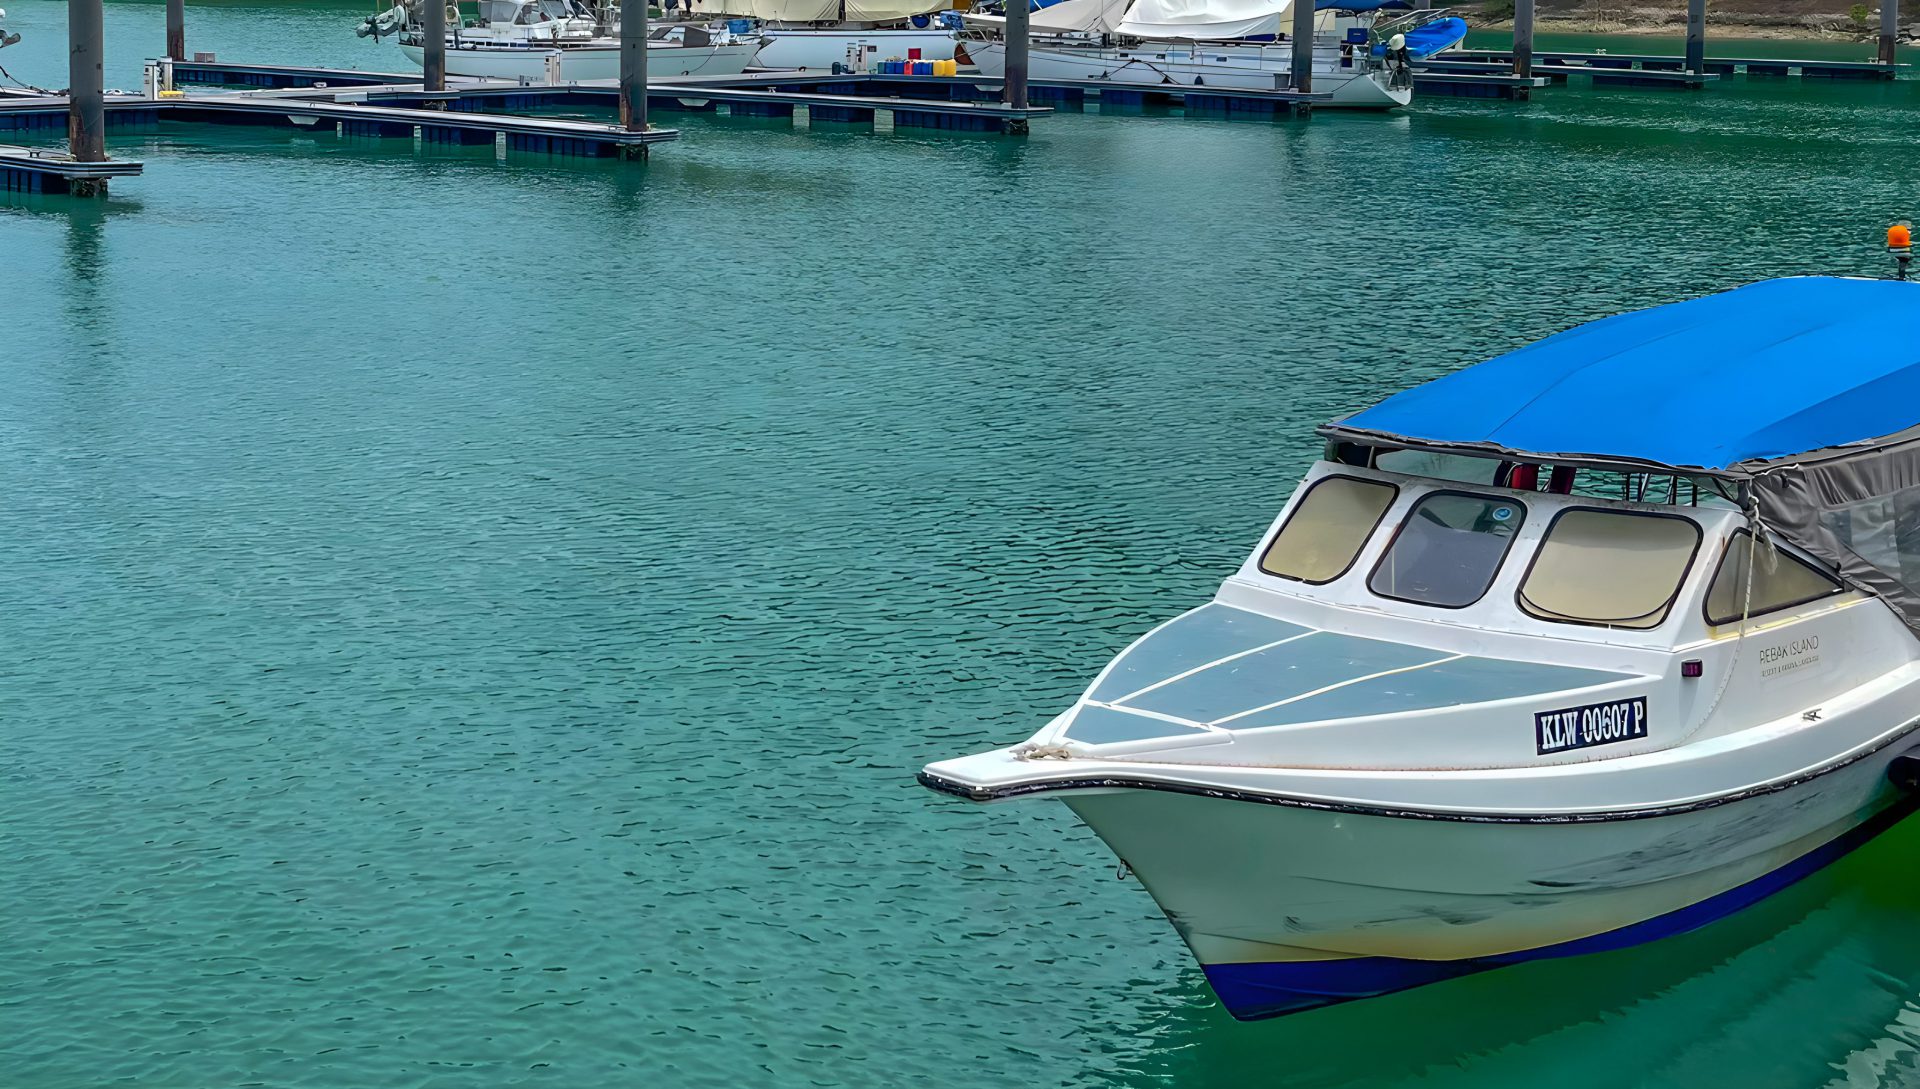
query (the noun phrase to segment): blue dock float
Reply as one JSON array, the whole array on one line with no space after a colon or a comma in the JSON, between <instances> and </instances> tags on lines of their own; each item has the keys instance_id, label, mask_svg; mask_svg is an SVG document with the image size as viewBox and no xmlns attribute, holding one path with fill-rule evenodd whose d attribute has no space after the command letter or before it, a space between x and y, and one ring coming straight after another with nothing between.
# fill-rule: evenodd
<instances>
[{"instance_id":1,"label":"blue dock float","mask_svg":"<svg viewBox=\"0 0 1920 1089\"><path fill-rule=\"evenodd\" d=\"M90 194L104 193L107 179L140 175L144 164L136 160L80 161L61 150L0 145L0 191L57 194L75 193Z\"/></svg>"},{"instance_id":2,"label":"blue dock float","mask_svg":"<svg viewBox=\"0 0 1920 1089\"><path fill-rule=\"evenodd\" d=\"M175 83L270 89L332 88L420 82L420 74L379 73L350 69L241 64L227 62L175 60L172 64Z\"/></svg>"}]
</instances>

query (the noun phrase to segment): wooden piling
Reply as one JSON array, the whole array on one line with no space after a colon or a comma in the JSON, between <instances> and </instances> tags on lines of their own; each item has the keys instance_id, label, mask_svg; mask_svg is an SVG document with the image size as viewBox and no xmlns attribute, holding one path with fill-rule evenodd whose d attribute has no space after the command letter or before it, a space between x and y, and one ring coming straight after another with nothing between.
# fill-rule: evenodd
<instances>
[{"instance_id":1,"label":"wooden piling","mask_svg":"<svg viewBox=\"0 0 1920 1089\"><path fill-rule=\"evenodd\" d=\"M1292 7L1292 49L1290 65L1291 89L1303 93L1311 93L1312 81L1315 5L1311 0L1294 0Z\"/></svg>"},{"instance_id":2,"label":"wooden piling","mask_svg":"<svg viewBox=\"0 0 1920 1089\"><path fill-rule=\"evenodd\" d=\"M1899 5L1897 0L1881 0L1880 13L1880 25L1878 47L1878 59L1880 63L1889 65L1896 64L1896 40L1898 33Z\"/></svg>"},{"instance_id":3,"label":"wooden piling","mask_svg":"<svg viewBox=\"0 0 1920 1089\"><path fill-rule=\"evenodd\" d=\"M647 87L648 81L647 0L624 0L620 7L620 73L619 115L621 127L630 132L643 132L649 129ZM647 146L642 144L627 148L628 157L647 157Z\"/></svg>"},{"instance_id":4,"label":"wooden piling","mask_svg":"<svg viewBox=\"0 0 1920 1089\"><path fill-rule=\"evenodd\" d=\"M105 110L103 91L103 0L68 0L70 51L69 94L69 151L73 159L82 162L103 162L107 160L104 144ZM70 191L76 195L97 195L106 193L106 179L74 179Z\"/></svg>"},{"instance_id":5,"label":"wooden piling","mask_svg":"<svg viewBox=\"0 0 1920 1089\"><path fill-rule=\"evenodd\" d=\"M1685 70L1698 75L1704 71L1704 61L1706 26L1706 0L1688 0L1688 18L1685 57Z\"/></svg>"},{"instance_id":6,"label":"wooden piling","mask_svg":"<svg viewBox=\"0 0 1920 1089\"><path fill-rule=\"evenodd\" d=\"M446 90L446 59L445 54L446 24L446 6L451 0L421 0L423 8L423 87L429 91L440 92Z\"/></svg>"},{"instance_id":7,"label":"wooden piling","mask_svg":"<svg viewBox=\"0 0 1920 1089\"><path fill-rule=\"evenodd\" d=\"M1514 76L1531 79L1532 73L1534 20L1535 8L1534 0L1515 0L1512 59Z\"/></svg>"},{"instance_id":8,"label":"wooden piling","mask_svg":"<svg viewBox=\"0 0 1920 1089\"><path fill-rule=\"evenodd\" d=\"M1002 99L1005 105L1016 108L1026 108L1029 103L1028 80L1029 74L1030 18L1030 0L1009 0L1006 5L1005 38L1006 56ZM1025 122L1017 122L1014 131L1025 131Z\"/></svg>"},{"instance_id":9,"label":"wooden piling","mask_svg":"<svg viewBox=\"0 0 1920 1089\"><path fill-rule=\"evenodd\" d=\"M185 34L184 0L166 0L166 56L176 60L185 60L190 59L186 53Z\"/></svg>"}]
</instances>

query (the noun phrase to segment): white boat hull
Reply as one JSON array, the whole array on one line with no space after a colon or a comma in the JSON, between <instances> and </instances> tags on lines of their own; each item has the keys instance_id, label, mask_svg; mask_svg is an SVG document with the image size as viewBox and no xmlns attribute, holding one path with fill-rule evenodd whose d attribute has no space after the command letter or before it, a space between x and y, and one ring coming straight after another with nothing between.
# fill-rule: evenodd
<instances>
[{"instance_id":1,"label":"white boat hull","mask_svg":"<svg viewBox=\"0 0 1920 1089\"><path fill-rule=\"evenodd\" d=\"M787 70L831 70L834 65L847 63L849 49L858 46L862 51L859 67L876 60L907 59L911 50L919 50L922 60L954 60L957 37L956 31L939 29L786 29L768 26L759 31L768 40L753 63L755 67Z\"/></svg>"},{"instance_id":2,"label":"white boat hull","mask_svg":"<svg viewBox=\"0 0 1920 1089\"><path fill-rule=\"evenodd\" d=\"M1164 48L1118 49L1030 48L1029 77L1033 79L1091 80L1151 86L1175 85L1254 90L1284 90L1290 70L1289 46L1224 46L1217 48L1197 48L1169 43ZM1327 106L1356 109L1389 109L1409 104L1412 96L1411 88L1389 88L1384 71L1340 67L1337 58L1317 59L1312 77L1312 90L1332 94ZM963 46L983 75L999 79L1005 72L1005 48L1002 42L969 40Z\"/></svg>"},{"instance_id":3,"label":"white boat hull","mask_svg":"<svg viewBox=\"0 0 1920 1089\"><path fill-rule=\"evenodd\" d=\"M548 79L547 56L559 53L561 81L611 80L620 77L618 46L522 47L455 47L450 44L446 51L447 74L467 78L543 82ZM711 46L649 45L648 76L700 75L721 76L742 74L753 58L758 42ZM401 43L400 50L414 66L423 67L423 48Z\"/></svg>"},{"instance_id":4,"label":"white boat hull","mask_svg":"<svg viewBox=\"0 0 1920 1089\"><path fill-rule=\"evenodd\" d=\"M1399 990L1507 964L1621 948L1697 928L1742 909L1827 864L1913 811L1915 801L1887 784L1887 764L1911 745L1911 738L1813 778L1772 792L1665 814L1572 821L1563 818L1455 819L1190 791L1118 786L1114 771L1100 768L1100 785L1054 793L1100 835L1146 887L1195 955L1229 1012L1242 1019L1261 1018Z\"/></svg>"}]
</instances>

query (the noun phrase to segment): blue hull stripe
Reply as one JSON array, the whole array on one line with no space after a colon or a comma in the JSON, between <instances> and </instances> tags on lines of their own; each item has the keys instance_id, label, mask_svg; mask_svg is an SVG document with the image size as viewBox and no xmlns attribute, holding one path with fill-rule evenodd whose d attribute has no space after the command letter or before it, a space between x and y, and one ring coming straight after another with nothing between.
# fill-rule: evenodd
<instances>
[{"instance_id":1,"label":"blue hull stripe","mask_svg":"<svg viewBox=\"0 0 1920 1089\"><path fill-rule=\"evenodd\" d=\"M1744 909L1810 875L1883 832L1920 807L1920 799L1909 797L1897 802L1856 827L1767 874L1686 907L1610 931L1552 945L1491 956L1453 961L1429 961L1387 957L1366 957L1320 961L1241 963L1203 966L1210 985L1231 1014L1242 1021L1267 1018L1362 998L1373 997L1515 963L1615 950L1690 931Z\"/></svg>"}]
</instances>

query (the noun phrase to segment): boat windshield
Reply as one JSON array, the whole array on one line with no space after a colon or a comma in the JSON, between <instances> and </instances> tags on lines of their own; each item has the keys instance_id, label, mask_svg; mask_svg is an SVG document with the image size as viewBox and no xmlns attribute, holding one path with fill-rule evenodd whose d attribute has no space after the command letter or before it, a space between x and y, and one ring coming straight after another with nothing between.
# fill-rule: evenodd
<instances>
[{"instance_id":1,"label":"boat windshield","mask_svg":"<svg viewBox=\"0 0 1920 1089\"><path fill-rule=\"evenodd\" d=\"M1458 492L1432 492L1413 505L1369 579L1369 589L1382 597L1445 608L1463 608L1479 600L1490 586L1525 519L1526 508L1516 500Z\"/></svg>"},{"instance_id":2,"label":"boat windshield","mask_svg":"<svg viewBox=\"0 0 1920 1089\"><path fill-rule=\"evenodd\" d=\"M1541 619L1643 630L1657 627L1667 617L1702 539L1700 527L1685 517L1652 513L1577 508L1564 511L1552 521L1519 590L1519 603L1525 612Z\"/></svg>"},{"instance_id":3,"label":"boat windshield","mask_svg":"<svg viewBox=\"0 0 1920 1089\"><path fill-rule=\"evenodd\" d=\"M508 24L513 22L520 7L519 0L478 0L479 19L484 23Z\"/></svg>"},{"instance_id":4,"label":"boat windshield","mask_svg":"<svg viewBox=\"0 0 1920 1089\"><path fill-rule=\"evenodd\" d=\"M1345 574L1399 492L1397 486L1348 476L1327 476L1313 483L1262 555L1260 566L1265 573L1314 584L1329 582Z\"/></svg>"}]
</instances>

